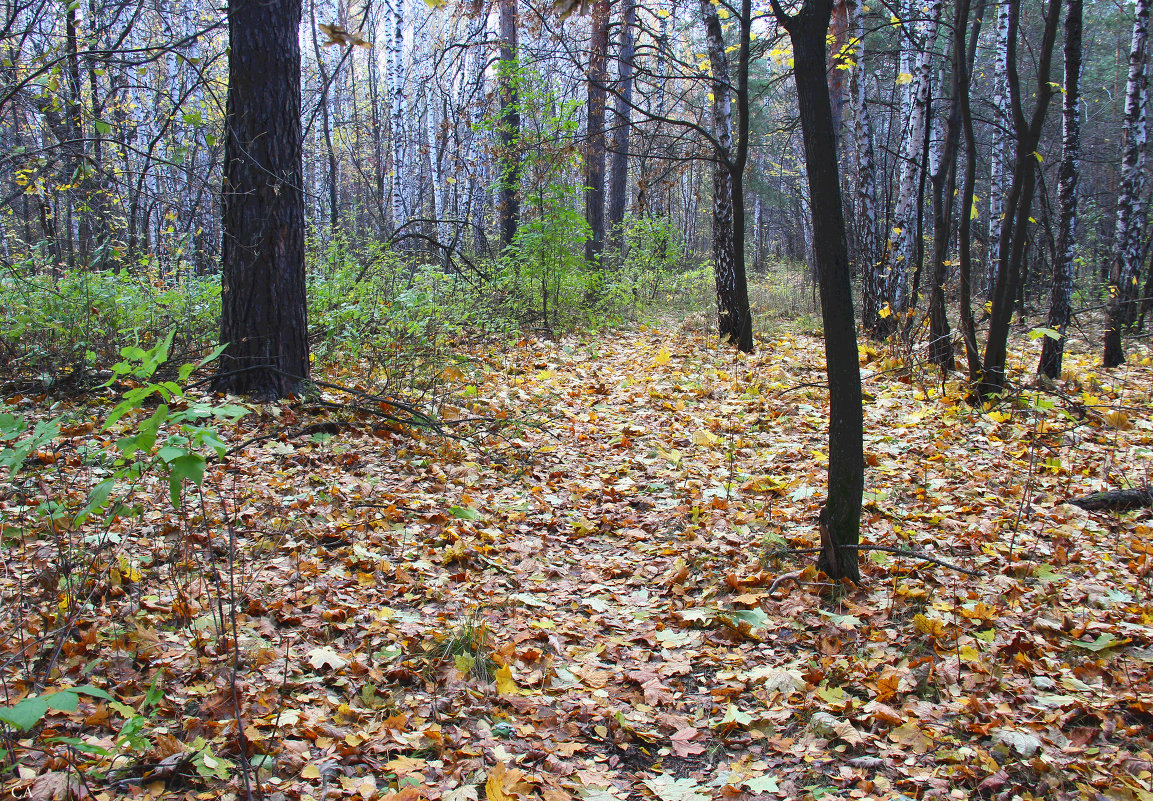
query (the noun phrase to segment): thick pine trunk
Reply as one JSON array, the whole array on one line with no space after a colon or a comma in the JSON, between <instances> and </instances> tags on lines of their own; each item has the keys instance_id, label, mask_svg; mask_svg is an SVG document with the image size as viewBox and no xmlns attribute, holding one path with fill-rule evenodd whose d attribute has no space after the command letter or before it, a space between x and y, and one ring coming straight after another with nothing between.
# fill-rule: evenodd
<instances>
[{"instance_id":1,"label":"thick pine trunk","mask_svg":"<svg viewBox=\"0 0 1153 801\"><path fill-rule=\"evenodd\" d=\"M1081 59L1083 0L1068 0L1065 26L1062 160L1059 172L1059 186L1058 190L1060 213L1057 256L1054 272L1047 325L1061 335L1059 339L1044 337L1038 372L1056 380L1061 375L1066 328L1070 322L1071 302L1075 271L1076 224L1077 212L1077 186L1080 152L1080 135L1079 114L1080 102L1079 83Z\"/></svg>"},{"instance_id":2,"label":"thick pine trunk","mask_svg":"<svg viewBox=\"0 0 1153 801\"><path fill-rule=\"evenodd\" d=\"M844 220L832 116L825 71L826 59L826 34L831 11L831 0L806 0L797 16L787 17L777 0L773 0L774 13L790 34L795 62L795 75L814 228L820 227L822 234L814 238L814 253L819 276L830 402L828 497L821 516L822 542L820 565L832 578L859 581L859 559L855 546L859 544L861 503L864 470L862 396Z\"/></svg>"},{"instance_id":3,"label":"thick pine trunk","mask_svg":"<svg viewBox=\"0 0 1153 801\"><path fill-rule=\"evenodd\" d=\"M230 0L228 11L230 46L223 199L223 240L221 341L226 344L216 381L217 390L269 399L300 393L309 375L305 285L299 25L302 11L301 0L272 0L262 3Z\"/></svg>"},{"instance_id":4,"label":"thick pine trunk","mask_svg":"<svg viewBox=\"0 0 1153 801\"><path fill-rule=\"evenodd\" d=\"M1130 53L1123 136L1123 151L1113 259L1110 274L1110 299L1108 304L1103 363L1108 369L1123 364L1125 356L1121 338L1123 329L1131 325L1135 319L1140 294L1139 279L1143 230L1145 221L1144 205L1147 126L1147 67L1146 44L1150 19L1151 0L1137 0Z\"/></svg>"}]
</instances>

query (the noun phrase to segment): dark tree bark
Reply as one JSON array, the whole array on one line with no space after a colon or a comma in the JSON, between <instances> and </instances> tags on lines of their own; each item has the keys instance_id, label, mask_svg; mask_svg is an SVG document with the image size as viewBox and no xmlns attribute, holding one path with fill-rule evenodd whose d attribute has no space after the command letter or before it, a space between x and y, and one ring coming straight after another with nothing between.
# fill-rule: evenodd
<instances>
[{"instance_id":1,"label":"dark tree bark","mask_svg":"<svg viewBox=\"0 0 1153 801\"><path fill-rule=\"evenodd\" d=\"M500 38L499 97L500 108L498 141L500 169L499 229L502 249L510 246L514 240L519 221L520 193L519 189L521 162L519 150L520 144L520 119L518 82L519 78L518 45L518 17L517 0L500 0L499 27Z\"/></svg>"},{"instance_id":2,"label":"dark tree bark","mask_svg":"<svg viewBox=\"0 0 1153 801\"><path fill-rule=\"evenodd\" d=\"M929 359L943 371L952 371L955 365L952 336L946 312L945 289L948 273L946 262L951 239L956 187L956 172L962 122L961 95L967 89L975 56L975 46L981 23L980 17L975 21L971 45L968 35L971 0L957 0L954 10L951 56L952 80L944 140L938 170L932 175L934 230L932 264L933 273L929 304L930 336Z\"/></svg>"},{"instance_id":3,"label":"dark tree bark","mask_svg":"<svg viewBox=\"0 0 1153 801\"><path fill-rule=\"evenodd\" d=\"M862 399L857 344L835 137L826 74L826 37L833 0L806 0L797 15L787 16L778 0L772 0L773 13L791 37L814 230L823 232L814 238L814 253L819 277L830 402L828 496L821 516L822 550L819 564L832 578L859 581L858 546L864 469Z\"/></svg>"},{"instance_id":4,"label":"dark tree bark","mask_svg":"<svg viewBox=\"0 0 1153 801\"><path fill-rule=\"evenodd\" d=\"M631 109L633 90L634 30L636 22L636 9L635 0L622 0L621 34L619 40L617 90L614 107L614 123L608 192L607 224L612 248L619 252L623 245L623 227L628 195L628 174L629 142L631 131Z\"/></svg>"},{"instance_id":5,"label":"dark tree bark","mask_svg":"<svg viewBox=\"0 0 1153 801\"><path fill-rule=\"evenodd\" d=\"M606 148L605 125L609 7L609 0L595 0L592 9L592 29L587 84L588 111L585 150L585 205L586 217L590 230L590 236L585 243L585 258L590 266L599 266L604 246L605 230L605 180Z\"/></svg>"},{"instance_id":6,"label":"dark tree bark","mask_svg":"<svg viewBox=\"0 0 1153 801\"><path fill-rule=\"evenodd\" d=\"M302 14L301 0L228 0L230 46L223 198L223 285L221 339L227 346L221 357L215 389L269 399L300 393L309 375L304 256L304 200L302 184L301 65L298 31Z\"/></svg>"},{"instance_id":7,"label":"dark tree bark","mask_svg":"<svg viewBox=\"0 0 1153 801\"><path fill-rule=\"evenodd\" d=\"M1060 215L1058 241L1048 320L1048 326L1060 334L1059 340L1044 336L1038 372L1052 379L1059 378L1062 368L1065 329L1070 321L1072 292L1075 269L1075 258L1078 172L1080 155L1079 84L1082 50L1083 0L1068 0L1065 27L1062 161L1059 172L1059 194Z\"/></svg>"},{"instance_id":8,"label":"dark tree bark","mask_svg":"<svg viewBox=\"0 0 1153 801\"><path fill-rule=\"evenodd\" d=\"M972 213L975 191L977 159L976 143L970 99L972 58L970 60L970 77L960 85L960 112L966 148L966 163L962 189L961 212L958 232L960 309L959 314L962 338L970 382L976 383L979 379L981 368L980 355L977 343L975 322L972 310L973 265L972 248ZM976 46L986 6L985 0L978 0L971 45Z\"/></svg>"},{"instance_id":9,"label":"dark tree bark","mask_svg":"<svg viewBox=\"0 0 1153 801\"><path fill-rule=\"evenodd\" d=\"M1002 226L989 330L977 396L983 400L1004 390L1008 335L1012 311L1019 289L1038 164L1036 154L1046 112L1054 91L1049 79L1057 28L1060 17L1061 0L1048 0L1043 39L1037 52L1037 73L1036 102L1031 117L1026 117L1021 98L1021 81L1018 74L1016 49L1020 12L1020 0L1009 0L1009 39L1007 49L1007 70L1012 118L1015 135L1015 163Z\"/></svg>"},{"instance_id":10,"label":"dark tree bark","mask_svg":"<svg viewBox=\"0 0 1153 801\"><path fill-rule=\"evenodd\" d=\"M741 41L738 48L737 109L737 141L733 141L733 89L719 16L711 0L700 0L712 73L714 159L712 164L713 180L713 250L718 308L718 327L721 340L737 346L742 352L751 353L753 349L752 328L744 260L745 211L743 178L747 159L748 125L748 66L751 25L751 2L743 0L741 8Z\"/></svg>"}]
</instances>

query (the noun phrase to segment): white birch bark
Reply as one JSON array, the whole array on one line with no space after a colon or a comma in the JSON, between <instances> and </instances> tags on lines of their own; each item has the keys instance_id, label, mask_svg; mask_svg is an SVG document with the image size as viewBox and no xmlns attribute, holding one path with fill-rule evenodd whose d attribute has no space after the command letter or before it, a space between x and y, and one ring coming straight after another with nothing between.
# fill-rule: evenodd
<instances>
[{"instance_id":1,"label":"white birch bark","mask_svg":"<svg viewBox=\"0 0 1153 801\"><path fill-rule=\"evenodd\" d=\"M909 266L915 255L918 204L917 200L921 155L925 135L933 56L944 0L932 0L928 7L927 17L911 27L908 36L909 45L917 50L911 81L907 83L909 100L908 122L903 135L897 199L888 243L886 271L886 289L884 296L892 313L898 315L903 314L909 306L907 282Z\"/></svg>"},{"instance_id":2,"label":"white birch bark","mask_svg":"<svg viewBox=\"0 0 1153 801\"><path fill-rule=\"evenodd\" d=\"M865 299L863 318L867 327L872 327L883 290L882 272L878 256L880 238L878 228L876 175L872 129L867 94L867 72L865 68L864 24L861 0L847 0L848 22L855 62L850 78L850 90L852 107L854 147L856 155L857 188L856 195L856 213L857 259L862 262L858 267L863 271Z\"/></svg>"},{"instance_id":3,"label":"white birch bark","mask_svg":"<svg viewBox=\"0 0 1153 801\"><path fill-rule=\"evenodd\" d=\"M1136 297L1136 283L1140 265L1142 236L1145 220L1144 198L1146 193L1147 178L1145 172L1147 136L1147 82L1146 53L1150 14L1151 0L1137 0L1128 73L1124 125L1122 137L1123 147L1111 283L1118 288L1123 298ZM1125 314L1125 323L1131 321Z\"/></svg>"},{"instance_id":4,"label":"white birch bark","mask_svg":"<svg viewBox=\"0 0 1153 801\"><path fill-rule=\"evenodd\" d=\"M1007 57L1009 26L1009 12L1008 3L1001 3L998 7L995 42L993 92L994 117L991 134L990 179L988 206L988 228L986 256L986 292L991 294L994 284L999 255L1002 225L1005 211L1005 195L1007 191L1007 149L1011 136L1012 126L1009 116L1009 92L1007 76Z\"/></svg>"},{"instance_id":5,"label":"white birch bark","mask_svg":"<svg viewBox=\"0 0 1153 801\"><path fill-rule=\"evenodd\" d=\"M405 67L403 59L404 0L389 0L388 53L388 80L390 96L390 113L392 140L391 207L394 229L400 228L405 222L404 182L402 176L406 169L404 154Z\"/></svg>"}]
</instances>

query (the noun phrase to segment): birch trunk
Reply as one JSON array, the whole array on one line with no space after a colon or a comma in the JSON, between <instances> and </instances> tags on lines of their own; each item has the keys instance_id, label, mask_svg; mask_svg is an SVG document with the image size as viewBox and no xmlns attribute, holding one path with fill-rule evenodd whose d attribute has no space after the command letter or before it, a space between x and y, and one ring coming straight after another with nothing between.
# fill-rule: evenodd
<instances>
[{"instance_id":1,"label":"birch trunk","mask_svg":"<svg viewBox=\"0 0 1153 801\"><path fill-rule=\"evenodd\" d=\"M854 66L850 78L857 174L857 217L855 229L857 236L856 259L863 274L863 320L874 320L883 303L884 284L881 260L878 253L880 238L878 228L876 173L873 145L873 133L869 113L866 82L863 9L861 0L847 0L846 9L852 40Z\"/></svg>"},{"instance_id":2,"label":"birch trunk","mask_svg":"<svg viewBox=\"0 0 1153 801\"><path fill-rule=\"evenodd\" d=\"M1139 291L1138 279L1145 214L1143 205L1146 185L1145 167L1147 130L1147 94L1146 46L1150 17L1151 0L1137 0L1129 61L1124 126L1122 136L1123 148L1114 251L1110 275L1110 300L1108 305L1103 364L1107 367L1115 367L1123 363L1125 358L1121 337L1122 329L1131 325L1135 318Z\"/></svg>"},{"instance_id":3,"label":"birch trunk","mask_svg":"<svg viewBox=\"0 0 1153 801\"><path fill-rule=\"evenodd\" d=\"M988 230L986 256L985 289L988 296L992 294L1000 248L1001 231L1005 212L1006 176L1006 149L1011 135L1012 123L1009 112L1009 93L1006 71L1008 52L1009 18L1009 3L1000 3L998 7L994 59L993 99L994 117L991 136L990 177L988 208Z\"/></svg>"},{"instance_id":4,"label":"birch trunk","mask_svg":"<svg viewBox=\"0 0 1153 801\"><path fill-rule=\"evenodd\" d=\"M916 233L919 227L919 181L928 114L933 53L944 0L932 0L928 8L928 17L921 24L913 25L908 20L906 27L909 46L917 48L917 55L908 86L908 121L902 145L898 191L892 226L887 244L884 299L888 306L888 315L883 307L868 325L875 336L889 336L911 305L908 293L908 275L917 253Z\"/></svg>"},{"instance_id":5,"label":"birch trunk","mask_svg":"<svg viewBox=\"0 0 1153 801\"><path fill-rule=\"evenodd\" d=\"M390 0L390 26L388 63L390 94L390 112L392 140L391 205L394 230L398 230L404 225L406 218L402 174L404 170L404 127L405 81L403 56L404 0Z\"/></svg>"}]
</instances>

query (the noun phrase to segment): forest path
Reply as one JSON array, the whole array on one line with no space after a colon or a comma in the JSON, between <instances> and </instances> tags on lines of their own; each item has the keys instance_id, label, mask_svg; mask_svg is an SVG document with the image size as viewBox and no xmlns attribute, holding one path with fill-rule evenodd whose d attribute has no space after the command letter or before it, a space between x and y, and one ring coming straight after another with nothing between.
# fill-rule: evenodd
<instances>
[{"instance_id":1,"label":"forest path","mask_svg":"<svg viewBox=\"0 0 1153 801\"><path fill-rule=\"evenodd\" d=\"M214 763L193 782L237 784L230 609L235 608L242 722L269 798L337 797L513 801L805 798L832 792L860 798L945 797L954 789L987 793L1027 787L1049 798L1078 798L1079 785L1147 792L1153 665L1151 514L1092 515L1060 501L1141 475L1153 450L1153 371L1145 354L1124 371L1099 375L1089 354L1070 354L1065 391L1076 394L1083 418L1063 416L1032 395L990 411L970 409L956 379L941 387L891 354L863 345L868 465L863 531L866 542L922 550L982 574L981 579L875 551L862 561L863 586L835 599L811 567L818 540L814 522L823 493L827 404L819 339L786 330L763 340L755 357L735 356L701 333L660 327L521 344L471 354L474 386L447 415L500 417L504 422L481 443L414 437L358 416L331 438L261 440L208 471L203 519L166 524L167 484L141 485L142 516L119 520L118 591L105 589L81 631L101 632L64 648L59 669L75 683L102 675L118 698L135 705L155 680L165 692L145 724L145 748L118 761L145 764L203 743ZM224 436L234 442L311 423L308 404L261 405ZM69 733L110 747L118 718L82 710L57 722ZM236 526L235 606L229 589L223 509ZM27 750L20 764L44 769L46 751ZM27 569L52 549L29 539ZM1020 366L1036 357L1020 342ZM156 797L180 797L176 784ZM797 578L768 589L785 572Z\"/></svg>"}]
</instances>

